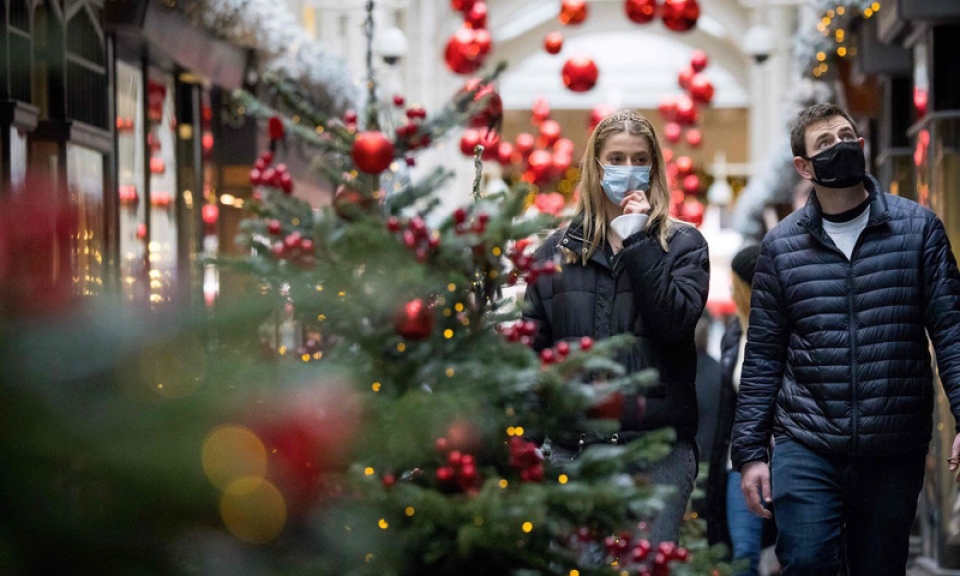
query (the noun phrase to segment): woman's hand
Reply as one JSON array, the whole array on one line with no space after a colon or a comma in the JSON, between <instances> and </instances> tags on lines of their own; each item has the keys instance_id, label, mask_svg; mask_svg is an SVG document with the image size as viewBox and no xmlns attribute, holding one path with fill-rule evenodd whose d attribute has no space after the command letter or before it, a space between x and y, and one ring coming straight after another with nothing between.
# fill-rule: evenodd
<instances>
[{"instance_id":1,"label":"woman's hand","mask_svg":"<svg viewBox=\"0 0 960 576\"><path fill-rule=\"evenodd\" d=\"M649 214L651 207L644 192L640 190L633 190L628 192L620 204L623 214Z\"/></svg>"}]
</instances>

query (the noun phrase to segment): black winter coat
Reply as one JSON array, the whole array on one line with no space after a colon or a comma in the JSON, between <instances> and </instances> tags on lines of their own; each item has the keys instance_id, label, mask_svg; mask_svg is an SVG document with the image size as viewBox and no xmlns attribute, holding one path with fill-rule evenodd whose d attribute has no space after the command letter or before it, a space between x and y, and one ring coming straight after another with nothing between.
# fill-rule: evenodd
<instances>
[{"instance_id":1,"label":"black winter coat","mask_svg":"<svg viewBox=\"0 0 960 576\"><path fill-rule=\"evenodd\" d=\"M536 252L535 261L562 259L564 249L577 256L577 262L563 264L561 272L540 278L526 288L524 317L537 323L538 329L533 346L538 351L564 340L573 340L585 336L600 339L629 332L636 336L636 342L617 358L630 372L652 367L659 369L660 383L645 391L645 409L641 415L636 397L627 397L621 423L623 432L649 430L669 426L675 427L678 438L694 440L697 428L695 327L706 302L709 277L708 248L698 229L685 225L676 225L668 241L669 251L664 252L657 238L644 232L637 233L624 240L624 247L615 263L599 248L584 265L581 255L586 249L580 220L552 234Z\"/></svg>"},{"instance_id":2,"label":"black winter coat","mask_svg":"<svg viewBox=\"0 0 960 576\"><path fill-rule=\"evenodd\" d=\"M754 277L750 322L733 439L733 465L739 470L748 461L767 461L768 435L787 436L817 451L851 455L890 455L927 446L932 435L932 373L927 333L934 346L941 378L955 417L960 419L960 275L941 221L931 211L911 201L884 193L869 174L864 181L870 196L869 219L848 260L823 230L821 209L814 194L805 207L784 219L763 241Z\"/></svg>"}]
</instances>

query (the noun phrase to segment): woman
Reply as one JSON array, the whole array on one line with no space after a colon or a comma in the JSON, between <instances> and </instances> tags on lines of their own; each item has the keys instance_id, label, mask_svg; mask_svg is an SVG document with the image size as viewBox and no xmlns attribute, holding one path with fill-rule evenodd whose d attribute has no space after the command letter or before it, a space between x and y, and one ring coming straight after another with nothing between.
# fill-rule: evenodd
<instances>
[{"instance_id":1,"label":"woman","mask_svg":"<svg viewBox=\"0 0 960 576\"><path fill-rule=\"evenodd\" d=\"M677 488L658 517L650 526L650 541L677 541L682 516L693 486L697 470L695 439L697 428L695 327L706 303L709 275L708 250L703 236L694 228L669 219L670 200L663 157L653 126L647 119L631 111L620 111L602 119L590 136L582 162L577 211L572 223L551 235L534 255L537 261L558 259L565 262L560 273L542 277L527 287L524 317L538 324L533 346L538 351L562 341L588 336L599 339L627 332L636 336L635 342L617 358L631 372L653 367L659 369L659 384L640 395L626 396L620 420L620 431L615 438L584 438L572 443L554 442L555 450L574 455L591 443L616 441L623 444L639 437L644 431L673 426L678 438L672 452L646 472L654 482ZM610 224L621 215L646 215L645 223L622 237Z\"/></svg>"}]
</instances>

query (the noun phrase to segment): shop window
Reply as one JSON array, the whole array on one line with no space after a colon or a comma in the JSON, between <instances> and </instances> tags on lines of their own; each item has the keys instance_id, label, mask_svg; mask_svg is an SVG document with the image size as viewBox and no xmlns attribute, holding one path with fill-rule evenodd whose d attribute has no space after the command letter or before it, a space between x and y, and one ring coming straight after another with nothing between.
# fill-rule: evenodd
<instances>
[{"instance_id":1,"label":"shop window","mask_svg":"<svg viewBox=\"0 0 960 576\"><path fill-rule=\"evenodd\" d=\"M32 102L32 92L33 48L30 6L25 0L14 0L10 6L10 24L7 31L7 35L9 55L9 68L11 97L22 102Z\"/></svg>"},{"instance_id":2,"label":"shop window","mask_svg":"<svg viewBox=\"0 0 960 576\"><path fill-rule=\"evenodd\" d=\"M148 292L148 272L146 258L147 224L146 198L146 172L144 146L145 137L143 120L144 112L143 105L144 99L141 69L119 60L116 65L116 103L117 173L119 212L120 275L123 295L127 301L145 302Z\"/></svg>"},{"instance_id":3,"label":"shop window","mask_svg":"<svg viewBox=\"0 0 960 576\"><path fill-rule=\"evenodd\" d=\"M150 240L148 244L148 255L150 263L150 302L155 305L171 301L174 297L178 264L178 239L176 207L178 193L176 155L176 125L174 91L174 84L172 76L152 68L149 74L147 90L147 143L149 150L148 176L150 180Z\"/></svg>"},{"instance_id":4,"label":"shop window","mask_svg":"<svg viewBox=\"0 0 960 576\"><path fill-rule=\"evenodd\" d=\"M101 153L77 145L67 144L67 181L70 202L77 218L77 226L70 252L74 260L71 265L76 294L82 296L98 296L103 292L104 212L103 202L104 194L104 161Z\"/></svg>"}]
</instances>

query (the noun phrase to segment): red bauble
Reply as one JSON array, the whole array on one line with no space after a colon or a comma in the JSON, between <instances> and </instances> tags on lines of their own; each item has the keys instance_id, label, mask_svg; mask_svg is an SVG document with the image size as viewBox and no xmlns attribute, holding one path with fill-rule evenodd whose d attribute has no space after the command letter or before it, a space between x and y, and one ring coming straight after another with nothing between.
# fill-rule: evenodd
<instances>
[{"instance_id":1,"label":"red bauble","mask_svg":"<svg viewBox=\"0 0 960 576\"><path fill-rule=\"evenodd\" d=\"M702 224L704 215L704 205L699 201L694 198L689 198L679 206L679 218L694 225L699 227Z\"/></svg>"},{"instance_id":2,"label":"red bauble","mask_svg":"<svg viewBox=\"0 0 960 576\"><path fill-rule=\"evenodd\" d=\"M645 24L650 22L656 16L657 8L657 0L626 0L624 6L627 17L632 21L639 24Z\"/></svg>"},{"instance_id":3,"label":"red bauble","mask_svg":"<svg viewBox=\"0 0 960 576\"><path fill-rule=\"evenodd\" d=\"M565 86L572 91L577 92L586 92L593 88L598 79L599 71L596 65L592 59L586 56L577 56L567 60L562 69L562 79Z\"/></svg>"},{"instance_id":4,"label":"red bauble","mask_svg":"<svg viewBox=\"0 0 960 576\"><path fill-rule=\"evenodd\" d=\"M686 95L682 95L677 100L676 117L676 121L682 125L691 125L696 123L697 117L697 111L692 98Z\"/></svg>"},{"instance_id":5,"label":"red bauble","mask_svg":"<svg viewBox=\"0 0 960 576\"><path fill-rule=\"evenodd\" d=\"M206 224L211 225L215 224L217 222L219 215L219 210L217 204L205 204L201 211L202 219Z\"/></svg>"},{"instance_id":6,"label":"red bauble","mask_svg":"<svg viewBox=\"0 0 960 576\"><path fill-rule=\"evenodd\" d=\"M615 112L615 108L611 105L607 104L599 104L591 110L589 121L589 130L593 130L605 117Z\"/></svg>"},{"instance_id":7,"label":"red bauble","mask_svg":"<svg viewBox=\"0 0 960 576\"><path fill-rule=\"evenodd\" d=\"M462 154L469 157L473 157L475 148L480 142L481 136L480 131L473 129L466 129L461 137L460 148Z\"/></svg>"},{"instance_id":8,"label":"red bauble","mask_svg":"<svg viewBox=\"0 0 960 576\"><path fill-rule=\"evenodd\" d=\"M666 124L664 128L664 135L665 139L672 143L675 143L679 141L681 134L681 129L680 125L675 122L671 122Z\"/></svg>"},{"instance_id":9,"label":"red bauble","mask_svg":"<svg viewBox=\"0 0 960 576\"><path fill-rule=\"evenodd\" d=\"M478 144L484 147L481 157L484 160L491 161L497 158L498 147L500 142L500 135L496 130L483 128L479 132L480 136Z\"/></svg>"},{"instance_id":10,"label":"red bauble","mask_svg":"<svg viewBox=\"0 0 960 576\"><path fill-rule=\"evenodd\" d=\"M554 120L547 120L542 122L539 129L541 135L545 140L548 145L553 145L559 138L561 134L561 128L559 123Z\"/></svg>"},{"instance_id":11,"label":"red bauble","mask_svg":"<svg viewBox=\"0 0 960 576\"><path fill-rule=\"evenodd\" d=\"M561 24L568 25L574 25L582 23L587 18L588 10L586 0L562 0L560 13L558 17Z\"/></svg>"},{"instance_id":12,"label":"red bauble","mask_svg":"<svg viewBox=\"0 0 960 576\"><path fill-rule=\"evenodd\" d=\"M695 75L695 71L693 70L692 66L686 66L679 72L678 77L678 83L681 88L685 90L689 90L691 83L692 79Z\"/></svg>"},{"instance_id":13,"label":"red bauble","mask_svg":"<svg viewBox=\"0 0 960 576\"><path fill-rule=\"evenodd\" d=\"M590 418L620 420L623 413L624 403L624 396L619 392L616 391L603 398L596 404L592 406L588 409L587 414Z\"/></svg>"},{"instance_id":14,"label":"red bauble","mask_svg":"<svg viewBox=\"0 0 960 576\"><path fill-rule=\"evenodd\" d=\"M481 0L474 3L472 7L466 12L464 19L465 24L474 29L482 29L486 28L487 20L487 4Z\"/></svg>"},{"instance_id":15,"label":"red bauble","mask_svg":"<svg viewBox=\"0 0 960 576\"><path fill-rule=\"evenodd\" d=\"M450 70L458 74L466 74L474 72L482 66L484 58L477 40L476 31L465 26L456 31L449 39L444 52L444 61Z\"/></svg>"},{"instance_id":16,"label":"red bauble","mask_svg":"<svg viewBox=\"0 0 960 576\"><path fill-rule=\"evenodd\" d=\"M379 174L388 168L393 160L395 152L392 142L382 133L378 131L369 131L358 134L352 148L352 157L358 169L369 174Z\"/></svg>"},{"instance_id":17,"label":"red bauble","mask_svg":"<svg viewBox=\"0 0 960 576\"><path fill-rule=\"evenodd\" d=\"M535 143L535 139L530 133L519 133L515 140L516 149L521 155L525 156L531 153L532 150Z\"/></svg>"},{"instance_id":18,"label":"red bauble","mask_svg":"<svg viewBox=\"0 0 960 576\"><path fill-rule=\"evenodd\" d=\"M268 121L268 132L270 140L278 140L283 138L284 134L284 124L279 116L271 116Z\"/></svg>"},{"instance_id":19,"label":"red bauble","mask_svg":"<svg viewBox=\"0 0 960 576\"><path fill-rule=\"evenodd\" d=\"M707 66L708 62L708 58L706 52L700 49L695 49L691 56L691 60L690 64L695 72L700 72Z\"/></svg>"},{"instance_id":20,"label":"red bauble","mask_svg":"<svg viewBox=\"0 0 960 576\"><path fill-rule=\"evenodd\" d=\"M514 145L509 142L503 141L499 143L497 150L497 159L500 164L504 166L511 165L514 161L514 156L516 152Z\"/></svg>"},{"instance_id":21,"label":"red bauble","mask_svg":"<svg viewBox=\"0 0 960 576\"><path fill-rule=\"evenodd\" d=\"M688 156L681 156L676 159L675 164L677 168L679 176L685 176L691 173L693 169L693 163L692 159Z\"/></svg>"},{"instance_id":22,"label":"red bauble","mask_svg":"<svg viewBox=\"0 0 960 576\"><path fill-rule=\"evenodd\" d=\"M543 97L537 97L532 106L532 115L531 122L534 126L538 126L550 117L551 111L548 101Z\"/></svg>"},{"instance_id":23,"label":"red bauble","mask_svg":"<svg viewBox=\"0 0 960 576\"><path fill-rule=\"evenodd\" d=\"M570 139L566 138L560 138L554 143L553 147L555 152L565 152L572 155L574 150L574 144Z\"/></svg>"},{"instance_id":24,"label":"red bauble","mask_svg":"<svg viewBox=\"0 0 960 576\"><path fill-rule=\"evenodd\" d=\"M530 155L528 159L529 169L535 182L542 181L549 177L551 168L552 155L545 150L535 150Z\"/></svg>"},{"instance_id":25,"label":"red bauble","mask_svg":"<svg viewBox=\"0 0 960 576\"><path fill-rule=\"evenodd\" d=\"M481 28L474 30L474 43L481 57L481 58L489 54L492 49L492 36L488 30L484 28Z\"/></svg>"},{"instance_id":26,"label":"red bauble","mask_svg":"<svg viewBox=\"0 0 960 576\"><path fill-rule=\"evenodd\" d=\"M544 45L545 50L550 54L556 54L560 52L563 46L564 38L560 32L550 32L545 36Z\"/></svg>"},{"instance_id":27,"label":"red bauble","mask_svg":"<svg viewBox=\"0 0 960 576\"><path fill-rule=\"evenodd\" d=\"M429 337L432 332L434 323L434 316L433 312L423 300L418 298L405 303L397 312L395 316L395 328L396 332L406 339L415 340L421 340Z\"/></svg>"},{"instance_id":28,"label":"red bauble","mask_svg":"<svg viewBox=\"0 0 960 576\"><path fill-rule=\"evenodd\" d=\"M691 128L686 131L685 135L687 143L694 148L699 147L702 143L702 134L700 130L695 128Z\"/></svg>"},{"instance_id":29,"label":"red bauble","mask_svg":"<svg viewBox=\"0 0 960 576\"><path fill-rule=\"evenodd\" d=\"M677 99L671 96L664 96L661 100L658 106L658 111L665 120L670 121L675 121L677 116Z\"/></svg>"},{"instance_id":30,"label":"red bauble","mask_svg":"<svg viewBox=\"0 0 960 576\"><path fill-rule=\"evenodd\" d=\"M681 32L687 31L694 27L700 15L700 9L696 0L665 0L661 10L664 25L671 30Z\"/></svg>"},{"instance_id":31,"label":"red bauble","mask_svg":"<svg viewBox=\"0 0 960 576\"><path fill-rule=\"evenodd\" d=\"M502 99L492 83L482 84L481 78L472 78L464 86L463 91L467 92L476 90L473 100L475 103L485 101L486 105L469 119L469 126L476 128L485 128L492 127L500 122L503 112L503 106Z\"/></svg>"},{"instance_id":32,"label":"red bauble","mask_svg":"<svg viewBox=\"0 0 960 576\"><path fill-rule=\"evenodd\" d=\"M683 188L686 194L695 194L698 192L700 185L700 180L698 176L694 174L690 174L685 176L683 180Z\"/></svg>"},{"instance_id":33,"label":"red bauble","mask_svg":"<svg viewBox=\"0 0 960 576\"><path fill-rule=\"evenodd\" d=\"M466 12L470 10L476 1L477 0L451 0L451 7L454 11L459 12Z\"/></svg>"},{"instance_id":34,"label":"red bauble","mask_svg":"<svg viewBox=\"0 0 960 576\"><path fill-rule=\"evenodd\" d=\"M562 151L560 152L554 152L551 158L551 169L554 175L558 177L562 176L571 165L572 163L572 155L568 152Z\"/></svg>"},{"instance_id":35,"label":"red bauble","mask_svg":"<svg viewBox=\"0 0 960 576\"><path fill-rule=\"evenodd\" d=\"M706 104L710 103L714 94L714 86L707 78L700 74L695 74L691 80L690 87L690 95L694 101Z\"/></svg>"}]
</instances>

